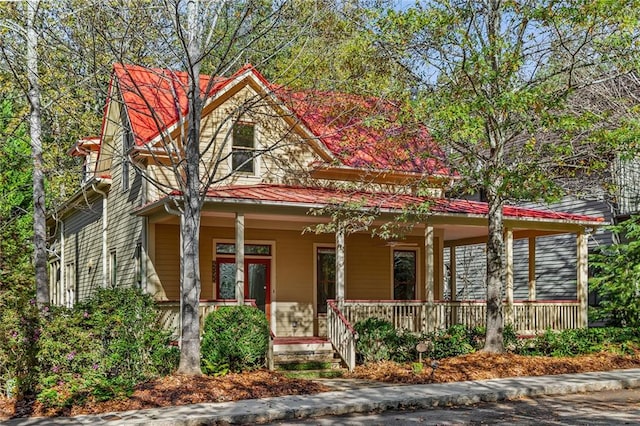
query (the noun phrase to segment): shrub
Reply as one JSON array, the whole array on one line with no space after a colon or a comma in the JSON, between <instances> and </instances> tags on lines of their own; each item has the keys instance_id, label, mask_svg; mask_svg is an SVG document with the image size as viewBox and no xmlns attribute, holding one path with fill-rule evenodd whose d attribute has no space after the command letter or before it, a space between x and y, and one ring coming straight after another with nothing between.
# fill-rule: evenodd
<instances>
[{"instance_id":1,"label":"shrub","mask_svg":"<svg viewBox=\"0 0 640 426\"><path fill-rule=\"evenodd\" d=\"M609 227L611 231L624 237L627 242L602 247L595 253L590 256L590 264L594 270L594 275L589 284L591 290L596 291L600 298L599 306L592 310L592 319L605 321L608 325L622 327L640 327L640 216L635 216L615 226Z\"/></svg>"},{"instance_id":2,"label":"shrub","mask_svg":"<svg viewBox=\"0 0 640 426\"><path fill-rule=\"evenodd\" d=\"M431 358L438 359L446 358L475 352L476 349L473 343L475 334L473 329L469 329L463 325L454 325L446 330L442 330L432 334L432 350L426 354Z\"/></svg>"},{"instance_id":3,"label":"shrub","mask_svg":"<svg viewBox=\"0 0 640 426\"><path fill-rule=\"evenodd\" d=\"M33 392L37 378L35 372L37 347L40 331L39 326L38 311L35 304L33 285L29 283L14 283L12 287L0 290L0 395L19 396Z\"/></svg>"},{"instance_id":4,"label":"shrub","mask_svg":"<svg viewBox=\"0 0 640 426\"><path fill-rule=\"evenodd\" d=\"M135 385L150 378L169 373L176 367L179 354L178 349L170 346L170 333L160 328L157 322L157 312L152 298L135 289L100 289L93 298L70 309L59 307L53 308L44 319L39 343L40 347L37 357L39 369L39 386L38 399L48 407L62 407L81 403L88 399L105 400L129 394Z\"/></svg>"},{"instance_id":5,"label":"shrub","mask_svg":"<svg viewBox=\"0 0 640 426\"><path fill-rule=\"evenodd\" d=\"M386 360L391 360L391 356L393 351L394 342L396 339L396 332L391 322L374 317L370 317L362 321L359 321L354 324L354 328L358 334L358 339L356 343L356 352L360 363L376 362Z\"/></svg>"},{"instance_id":6,"label":"shrub","mask_svg":"<svg viewBox=\"0 0 640 426\"><path fill-rule=\"evenodd\" d=\"M593 353L609 349L618 350L628 350L632 347L640 346L640 331L636 328L620 328L611 327L607 328L589 328L565 330L560 332L549 330L537 336L519 351L523 354L560 357L565 356L573 356Z\"/></svg>"},{"instance_id":7,"label":"shrub","mask_svg":"<svg viewBox=\"0 0 640 426\"><path fill-rule=\"evenodd\" d=\"M205 320L201 347L202 365L203 372L207 374L223 374L228 371L237 372L256 369L264 366L268 349L269 333L269 326L265 314L257 308L248 306L225 306L219 308L208 315Z\"/></svg>"}]
</instances>

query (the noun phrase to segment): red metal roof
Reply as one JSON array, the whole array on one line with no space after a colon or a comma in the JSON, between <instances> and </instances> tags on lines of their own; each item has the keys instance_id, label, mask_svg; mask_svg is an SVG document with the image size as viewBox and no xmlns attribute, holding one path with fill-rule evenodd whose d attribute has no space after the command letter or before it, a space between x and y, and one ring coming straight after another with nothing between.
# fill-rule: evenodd
<instances>
[{"instance_id":1,"label":"red metal roof","mask_svg":"<svg viewBox=\"0 0 640 426\"><path fill-rule=\"evenodd\" d=\"M303 187L280 185L260 184L249 186L232 186L212 188L207 191L207 197L217 199L242 200L283 203L308 204L308 206L353 203L363 207L387 210L399 210L427 203L429 204L429 211L433 213L450 214L481 215L485 217L488 213L488 203L457 199L422 197L413 195L341 190L313 187ZM604 218L599 217L519 207L507 205L503 209L503 213L506 218L517 218L562 220L586 222L604 222Z\"/></svg>"},{"instance_id":2,"label":"red metal roof","mask_svg":"<svg viewBox=\"0 0 640 426\"><path fill-rule=\"evenodd\" d=\"M249 73L256 78L288 107L343 165L351 167L443 175L449 174L438 158L442 158L442 154L424 126L420 124L398 124L399 107L388 101L333 92L322 92L316 91L296 92L270 84L252 65L246 65L229 78L219 77L214 79L207 96L213 96L242 74ZM114 72L137 144L141 146L155 138L161 129L168 129L187 113L187 99L186 95L187 73L161 69L153 69L129 65L115 64ZM200 87L203 94L210 82L210 77L201 75Z\"/></svg>"},{"instance_id":3,"label":"red metal roof","mask_svg":"<svg viewBox=\"0 0 640 426\"><path fill-rule=\"evenodd\" d=\"M165 69L154 69L131 65L115 64L114 71L120 92L124 102L134 136L136 145L142 145L150 141L160 133L159 129L165 130L175 124L187 114L187 99L188 77L187 73L173 71ZM230 83L233 79L248 69L244 67L231 77L213 79L209 93L209 97ZM200 76L200 87L202 94L206 91L211 79L207 76Z\"/></svg>"}]
</instances>

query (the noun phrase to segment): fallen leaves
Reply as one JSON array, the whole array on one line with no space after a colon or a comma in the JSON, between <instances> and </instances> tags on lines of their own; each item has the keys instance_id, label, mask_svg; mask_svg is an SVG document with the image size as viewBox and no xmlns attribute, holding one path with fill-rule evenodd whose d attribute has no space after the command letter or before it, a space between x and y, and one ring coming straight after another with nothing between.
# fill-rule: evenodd
<instances>
[{"instance_id":1,"label":"fallen leaves","mask_svg":"<svg viewBox=\"0 0 640 426\"><path fill-rule=\"evenodd\" d=\"M15 401L0 397L0 420L12 417L45 416L71 416L81 414L92 414L209 402L219 402L268 397L317 393L331 390L313 381L287 378L277 372L257 371L220 377L202 376L198 377L175 375L163 377L137 386L132 395L127 399L99 402L92 402L59 410L46 410L37 401ZM559 358L525 356L510 354L493 354L479 352L472 354L440 360L434 371L428 360L419 374L415 372L411 364L403 365L387 362L375 363L359 367L346 377L391 383L435 383L523 376L532 376L634 368L640 368L640 352L630 357L609 353Z\"/></svg>"},{"instance_id":2,"label":"fallen leaves","mask_svg":"<svg viewBox=\"0 0 640 426\"><path fill-rule=\"evenodd\" d=\"M357 367L350 377L392 383L442 383L447 382L525 376L535 376L610 370L640 367L640 353L633 356L625 356L612 353L602 353L572 357L555 358L538 356L526 356L511 354L491 354L483 352L476 353L440 360L435 371L431 368L429 361L425 362L424 368L420 373L416 373L410 364L404 365L387 362L376 363Z\"/></svg>"}]
</instances>

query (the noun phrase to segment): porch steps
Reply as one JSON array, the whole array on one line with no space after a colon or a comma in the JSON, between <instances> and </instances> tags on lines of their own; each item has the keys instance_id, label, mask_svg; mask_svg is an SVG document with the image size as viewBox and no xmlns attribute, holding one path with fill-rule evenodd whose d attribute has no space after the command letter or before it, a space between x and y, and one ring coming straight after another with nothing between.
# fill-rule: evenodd
<instances>
[{"instance_id":1,"label":"porch steps","mask_svg":"<svg viewBox=\"0 0 640 426\"><path fill-rule=\"evenodd\" d=\"M274 365L277 370L294 371L319 371L341 369L341 360L335 352L331 343L326 338L312 337L288 337L278 338L274 339Z\"/></svg>"}]
</instances>

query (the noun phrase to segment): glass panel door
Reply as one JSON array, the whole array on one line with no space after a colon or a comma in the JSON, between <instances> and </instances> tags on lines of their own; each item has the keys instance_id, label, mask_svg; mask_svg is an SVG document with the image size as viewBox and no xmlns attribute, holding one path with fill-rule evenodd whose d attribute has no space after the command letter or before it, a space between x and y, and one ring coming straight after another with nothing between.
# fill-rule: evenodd
<instances>
[{"instance_id":1,"label":"glass panel door","mask_svg":"<svg viewBox=\"0 0 640 426\"><path fill-rule=\"evenodd\" d=\"M259 309L266 313L266 305L268 302L269 272L269 260L246 260L247 266L246 264L247 276L248 298L255 299L255 302Z\"/></svg>"},{"instance_id":2,"label":"glass panel door","mask_svg":"<svg viewBox=\"0 0 640 426\"><path fill-rule=\"evenodd\" d=\"M235 299L236 265L234 259L218 259L218 271L217 275L219 284L217 298L220 299Z\"/></svg>"},{"instance_id":3,"label":"glass panel door","mask_svg":"<svg viewBox=\"0 0 640 426\"><path fill-rule=\"evenodd\" d=\"M268 314L268 307L270 303L270 259L245 259L245 297L248 299L254 299L259 309ZM236 266L234 258L217 258L217 299L235 299Z\"/></svg>"}]
</instances>

